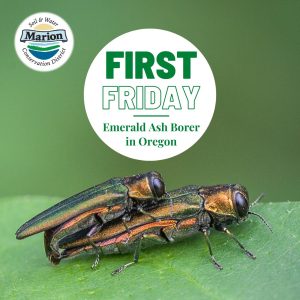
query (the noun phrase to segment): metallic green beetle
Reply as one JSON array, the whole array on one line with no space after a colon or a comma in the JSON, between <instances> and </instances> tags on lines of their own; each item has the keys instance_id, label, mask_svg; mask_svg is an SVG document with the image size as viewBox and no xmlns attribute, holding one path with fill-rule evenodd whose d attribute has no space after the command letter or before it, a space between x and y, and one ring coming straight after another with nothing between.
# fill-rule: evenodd
<instances>
[{"instance_id":1,"label":"metallic green beetle","mask_svg":"<svg viewBox=\"0 0 300 300\"><path fill-rule=\"evenodd\" d=\"M146 214L145 209L155 204L159 198L165 194L165 185L161 175L157 172L148 172L148 173L122 178L114 178L86 190L62 201L44 211L25 223L16 231L16 239L22 239L37 233L44 231L47 233L51 232L59 226L64 224L63 229L56 231L57 236L53 237L58 240L63 236L73 234L80 230L87 229L86 235L89 237L102 228L103 224L117 218L122 218L123 222L126 228L126 221L130 220L132 212L136 210Z\"/></svg>"},{"instance_id":2,"label":"metallic green beetle","mask_svg":"<svg viewBox=\"0 0 300 300\"><path fill-rule=\"evenodd\" d=\"M223 232L230 236L250 258L255 259L255 256L242 245L232 233L228 230L227 225L245 220L249 214L253 214L259 217L265 222L261 216L255 213L249 211L249 205L248 194L246 190L243 186L236 184L228 184L204 187L189 186L173 191L158 201L156 206L148 210L148 215L144 215L137 213L127 224L129 230L124 230L122 223L117 220L106 224L101 231L96 232L90 239L86 237L85 231L79 231L73 235L65 235L62 239L55 241L55 248L60 250L58 252L51 250L51 242L53 244L53 240L50 232L45 241L45 246L46 254L52 262L51 255L56 255L56 265L62 259L74 256L93 249L97 251L97 257L92 267L95 267L99 262L100 254L106 254L134 252L134 261L122 266L112 273L113 275L138 262L140 248L145 248L157 244L163 244L176 241L201 232L203 233L210 253L211 260L216 268L221 269L223 268L214 258L208 236L211 227ZM259 197L254 203L255 203L261 198ZM170 206L170 199L172 199L172 203Z\"/></svg>"}]
</instances>

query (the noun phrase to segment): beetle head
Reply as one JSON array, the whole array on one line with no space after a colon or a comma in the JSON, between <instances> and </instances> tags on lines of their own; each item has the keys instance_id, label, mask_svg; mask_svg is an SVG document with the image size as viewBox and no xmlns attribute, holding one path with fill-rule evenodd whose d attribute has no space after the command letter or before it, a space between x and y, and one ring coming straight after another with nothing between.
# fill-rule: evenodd
<instances>
[{"instance_id":1,"label":"beetle head","mask_svg":"<svg viewBox=\"0 0 300 300\"><path fill-rule=\"evenodd\" d=\"M241 221L245 220L248 216L249 204L248 197L248 193L245 187L237 184L230 184L228 185L220 185L208 187L204 187L200 189L200 194L204 200L204 207L207 212L211 214L216 221L228 224L234 221Z\"/></svg>"},{"instance_id":2,"label":"beetle head","mask_svg":"<svg viewBox=\"0 0 300 300\"><path fill-rule=\"evenodd\" d=\"M125 178L125 184L128 188L128 193L129 197L140 200L147 199L154 199L161 198L165 193L165 185L161 175L157 172L152 171L144 174L140 174L133 176Z\"/></svg>"}]
</instances>

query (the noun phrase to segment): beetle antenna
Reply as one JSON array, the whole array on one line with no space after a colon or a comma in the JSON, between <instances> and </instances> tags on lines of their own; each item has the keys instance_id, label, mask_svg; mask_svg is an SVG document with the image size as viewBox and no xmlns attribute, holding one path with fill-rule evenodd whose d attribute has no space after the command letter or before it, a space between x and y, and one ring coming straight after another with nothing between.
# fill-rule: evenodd
<instances>
[{"instance_id":1,"label":"beetle antenna","mask_svg":"<svg viewBox=\"0 0 300 300\"><path fill-rule=\"evenodd\" d=\"M273 233L272 229L271 227L263 217L257 213L249 211L248 214L251 214L256 216L267 226L269 230Z\"/></svg>"},{"instance_id":2,"label":"beetle antenna","mask_svg":"<svg viewBox=\"0 0 300 300\"><path fill-rule=\"evenodd\" d=\"M254 202L250 204L250 208L257 204L264 196L266 194L263 193L262 192Z\"/></svg>"}]
</instances>

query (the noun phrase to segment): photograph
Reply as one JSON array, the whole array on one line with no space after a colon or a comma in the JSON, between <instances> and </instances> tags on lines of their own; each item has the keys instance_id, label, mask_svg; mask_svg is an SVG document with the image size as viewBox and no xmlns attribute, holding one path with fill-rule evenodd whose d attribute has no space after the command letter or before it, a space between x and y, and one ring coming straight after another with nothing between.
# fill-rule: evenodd
<instances>
[{"instance_id":1,"label":"photograph","mask_svg":"<svg viewBox=\"0 0 300 300\"><path fill-rule=\"evenodd\" d=\"M300 95L298 90L300 66L300 0L231 1L179 0L103 0L71 1L1 0L0 21L0 77L0 134L2 142L0 149L0 300L75 300L79 299L124 300L282 300L295 300L300 298L300 197L297 190L300 185Z\"/></svg>"}]
</instances>

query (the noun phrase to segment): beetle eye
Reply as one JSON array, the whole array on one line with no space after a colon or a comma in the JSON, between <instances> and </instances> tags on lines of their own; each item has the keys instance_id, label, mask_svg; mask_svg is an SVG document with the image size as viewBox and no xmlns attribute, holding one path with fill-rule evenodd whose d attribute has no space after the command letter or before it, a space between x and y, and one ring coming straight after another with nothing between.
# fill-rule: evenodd
<instances>
[{"instance_id":1,"label":"beetle eye","mask_svg":"<svg viewBox=\"0 0 300 300\"><path fill-rule=\"evenodd\" d=\"M236 192L235 195L235 199L234 197L236 209L238 214L241 218L246 216L248 212L249 207L248 202L244 195L239 192Z\"/></svg>"},{"instance_id":2,"label":"beetle eye","mask_svg":"<svg viewBox=\"0 0 300 300\"><path fill-rule=\"evenodd\" d=\"M158 198L162 197L165 193L165 187L164 183L161 179L157 178L154 178L152 182L153 187L155 194Z\"/></svg>"}]
</instances>

